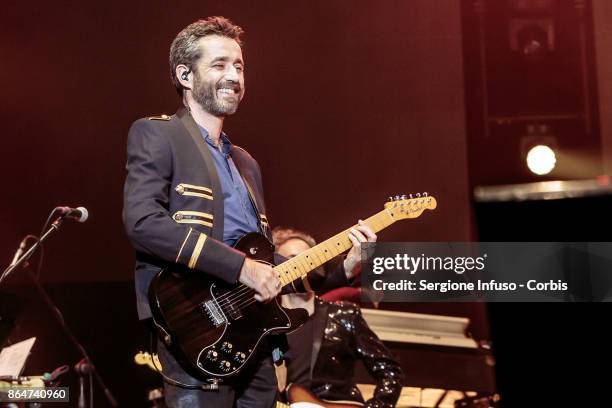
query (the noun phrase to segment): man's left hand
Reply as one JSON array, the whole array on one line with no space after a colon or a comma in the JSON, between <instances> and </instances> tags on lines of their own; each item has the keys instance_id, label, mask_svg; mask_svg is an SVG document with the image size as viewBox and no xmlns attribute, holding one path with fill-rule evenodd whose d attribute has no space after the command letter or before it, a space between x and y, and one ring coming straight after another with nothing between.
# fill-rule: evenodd
<instances>
[{"instance_id":1,"label":"man's left hand","mask_svg":"<svg viewBox=\"0 0 612 408\"><path fill-rule=\"evenodd\" d=\"M344 261L344 268L347 278L350 279L358 276L361 271L361 262L362 258L361 253L361 243L366 242L376 242L377 236L369 226L363 221L359 219L357 228L351 228L348 237L353 245L346 258Z\"/></svg>"}]
</instances>

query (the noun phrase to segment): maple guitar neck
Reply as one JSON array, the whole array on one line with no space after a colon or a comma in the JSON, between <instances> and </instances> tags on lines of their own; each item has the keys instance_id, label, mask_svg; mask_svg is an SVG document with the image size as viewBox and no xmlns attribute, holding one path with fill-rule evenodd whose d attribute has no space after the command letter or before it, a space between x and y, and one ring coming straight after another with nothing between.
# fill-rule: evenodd
<instances>
[{"instance_id":1,"label":"maple guitar neck","mask_svg":"<svg viewBox=\"0 0 612 408\"><path fill-rule=\"evenodd\" d=\"M351 228L355 228L359 225L354 225L275 267L274 270L278 273L280 282L283 286L304 277L311 271L344 252L352 247L352 243L348 237ZM384 209L363 221L375 232L381 231L398 220L410 218L416 218L426 209L434 210L437 205L435 198L426 195L413 199L407 199L403 195L386 204Z\"/></svg>"}]
</instances>

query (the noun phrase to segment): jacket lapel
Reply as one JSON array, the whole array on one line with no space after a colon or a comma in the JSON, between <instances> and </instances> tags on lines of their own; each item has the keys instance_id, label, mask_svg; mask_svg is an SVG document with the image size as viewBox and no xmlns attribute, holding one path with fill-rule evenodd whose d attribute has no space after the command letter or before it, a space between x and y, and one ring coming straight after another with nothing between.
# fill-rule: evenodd
<instances>
[{"instance_id":1,"label":"jacket lapel","mask_svg":"<svg viewBox=\"0 0 612 408\"><path fill-rule=\"evenodd\" d=\"M328 305L317 298L315 301L315 318L313 322L313 343L311 359L310 370L310 379L312 380L313 376L313 372L318 356L320 350L325 328L327 323L327 317Z\"/></svg>"},{"instance_id":2,"label":"jacket lapel","mask_svg":"<svg viewBox=\"0 0 612 408\"><path fill-rule=\"evenodd\" d=\"M189 112L185 107L180 107L176 114L190 135L198 149L203 159L207 169L213 191L213 216L215 221L213 225L212 233L212 237L223 242L223 235L224 227L223 223L224 217L224 210L223 193L217 171L213 159L201 133L197 125Z\"/></svg>"}]
</instances>

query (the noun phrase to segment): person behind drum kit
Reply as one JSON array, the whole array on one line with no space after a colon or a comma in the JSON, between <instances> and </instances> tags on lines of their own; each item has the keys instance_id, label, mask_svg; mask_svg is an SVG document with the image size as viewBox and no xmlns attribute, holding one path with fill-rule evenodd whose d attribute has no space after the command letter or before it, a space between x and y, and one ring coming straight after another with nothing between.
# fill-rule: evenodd
<instances>
[{"instance_id":1,"label":"person behind drum kit","mask_svg":"<svg viewBox=\"0 0 612 408\"><path fill-rule=\"evenodd\" d=\"M386 408L395 406L400 394L404 378L403 372L398 362L366 323L358 306L348 302L328 302L316 297L314 291L301 294L282 295L283 306L291 308L305 308L311 316L302 327L288 335L289 349L285 356L286 366L286 381L280 380L279 384L297 384L309 390L318 398L325 401L344 401L352 403L364 404L368 407ZM276 227L273 231L273 240L278 254L286 258L291 258L315 245L315 241L309 234L293 229ZM372 399L365 401L353 380L354 364L358 359L362 361L369 372L377 381ZM359 249L361 242L375 242L376 235L366 226L360 223L360 231L352 231L359 241L353 243L355 251L349 252L355 257L350 261L359 263L361 254Z\"/></svg>"}]
</instances>

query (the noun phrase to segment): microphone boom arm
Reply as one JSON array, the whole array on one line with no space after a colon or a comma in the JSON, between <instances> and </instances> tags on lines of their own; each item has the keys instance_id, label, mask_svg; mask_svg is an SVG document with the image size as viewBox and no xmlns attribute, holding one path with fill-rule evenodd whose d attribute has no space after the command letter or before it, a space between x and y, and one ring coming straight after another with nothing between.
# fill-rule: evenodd
<instances>
[{"instance_id":1,"label":"microphone boom arm","mask_svg":"<svg viewBox=\"0 0 612 408\"><path fill-rule=\"evenodd\" d=\"M0 276L0 285L2 284L3 280L7 278L12 272L20 266L34 254L34 253L49 236L60 228L63 222L63 217L59 217L53 222L48 230L15 262L10 265L4 270Z\"/></svg>"}]
</instances>

